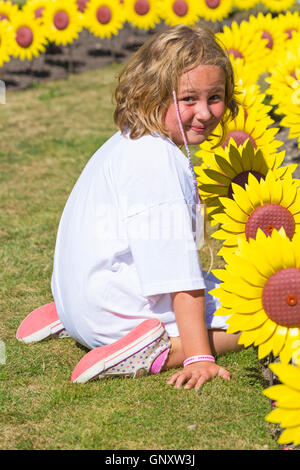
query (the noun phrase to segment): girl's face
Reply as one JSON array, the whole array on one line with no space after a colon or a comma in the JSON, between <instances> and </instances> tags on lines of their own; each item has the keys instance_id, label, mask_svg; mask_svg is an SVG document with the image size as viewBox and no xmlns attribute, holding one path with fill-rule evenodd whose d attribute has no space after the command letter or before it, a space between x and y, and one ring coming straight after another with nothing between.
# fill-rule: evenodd
<instances>
[{"instance_id":1,"label":"girl's face","mask_svg":"<svg viewBox=\"0 0 300 470\"><path fill-rule=\"evenodd\" d=\"M224 113L225 87L225 73L221 67L213 65L199 65L183 74L179 79L177 97L179 112L188 144L193 145L201 144L213 131L220 121ZM172 101L169 106L165 115L164 122L166 128L171 134L171 140L177 145L183 145L183 140L178 121L174 102Z\"/></svg>"}]
</instances>

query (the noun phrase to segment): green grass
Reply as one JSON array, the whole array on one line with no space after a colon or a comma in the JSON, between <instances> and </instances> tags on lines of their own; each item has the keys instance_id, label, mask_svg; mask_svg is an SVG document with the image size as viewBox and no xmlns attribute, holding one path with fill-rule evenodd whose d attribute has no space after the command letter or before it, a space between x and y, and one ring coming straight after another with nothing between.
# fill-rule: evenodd
<instances>
[{"instance_id":1,"label":"green grass","mask_svg":"<svg viewBox=\"0 0 300 470\"><path fill-rule=\"evenodd\" d=\"M0 336L6 347L6 363L0 366L0 416L1 430L0 449L153 449L157 450L170 449L278 449L271 427L264 419L270 410L269 402L261 393L267 385L263 378L255 350L251 348L219 358L219 363L230 370L232 377L230 383L218 378L204 386L200 396L193 390L177 390L165 384L172 371L133 380L120 378L77 385L70 383L71 371L86 352L70 338L51 340L28 345L17 342L15 336L18 325L31 310L52 300L50 287L53 253L58 223L67 198L84 165L100 145L114 133L111 96L120 65L112 65L100 70L72 76L68 80L34 85L31 89L7 93L7 104L1 106L0 187L0 255L2 262L0 278ZM208 264L208 257L204 257L204 266ZM220 259L216 258L216 265L221 265Z\"/></svg>"}]
</instances>

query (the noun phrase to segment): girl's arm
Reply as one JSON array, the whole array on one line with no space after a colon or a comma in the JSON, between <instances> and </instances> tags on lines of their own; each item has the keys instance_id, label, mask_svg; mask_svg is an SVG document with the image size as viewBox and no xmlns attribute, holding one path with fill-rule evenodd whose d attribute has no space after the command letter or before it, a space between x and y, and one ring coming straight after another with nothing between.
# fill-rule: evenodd
<instances>
[{"instance_id":1,"label":"girl's arm","mask_svg":"<svg viewBox=\"0 0 300 470\"><path fill-rule=\"evenodd\" d=\"M212 355L206 324L205 313L205 303L204 290L196 290L192 291L184 291L171 294L173 302L173 308L175 315L185 359L192 356L201 355ZM190 364L172 376L167 383L172 384L179 388L186 382L185 388L194 388L199 389L205 382L217 376L221 376L225 379L229 380L230 376L229 372L215 363L206 361L201 361Z\"/></svg>"}]
</instances>

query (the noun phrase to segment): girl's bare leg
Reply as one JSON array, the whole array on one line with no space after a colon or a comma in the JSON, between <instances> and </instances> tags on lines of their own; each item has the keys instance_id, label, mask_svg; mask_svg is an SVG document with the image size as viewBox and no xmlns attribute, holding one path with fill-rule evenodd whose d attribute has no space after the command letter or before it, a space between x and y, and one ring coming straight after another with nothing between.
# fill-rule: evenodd
<instances>
[{"instance_id":1,"label":"girl's bare leg","mask_svg":"<svg viewBox=\"0 0 300 470\"><path fill-rule=\"evenodd\" d=\"M208 331L212 353L214 355L220 355L224 354L228 352L240 351L244 347L238 344L240 333L234 334L229 334L225 331L220 329L212 329ZM182 366L183 362L185 358L181 343L181 337L170 337L171 345L170 352L166 361L162 369L165 370Z\"/></svg>"}]
</instances>

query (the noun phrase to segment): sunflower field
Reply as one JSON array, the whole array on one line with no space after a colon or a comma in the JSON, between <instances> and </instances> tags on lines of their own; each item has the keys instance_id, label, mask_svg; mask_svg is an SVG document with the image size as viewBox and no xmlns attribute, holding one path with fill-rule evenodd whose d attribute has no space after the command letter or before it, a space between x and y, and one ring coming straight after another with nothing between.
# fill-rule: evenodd
<instances>
[{"instance_id":1,"label":"sunflower field","mask_svg":"<svg viewBox=\"0 0 300 470\"><path fill-rule=\"evenodd\" d=\"M265 359L271 371L277 375L279 383L264 391L265 395L274 400L274 410L265 418L270 422L279 424L283 430L278 443L300 445L300 260L299 256L300 238L300 182L293 174L298 166L285 163L285 151L278 151L283 143L276 138L279 130L275 121L282 127L289 127L289 138L296 138L300 149L300 35L292 25L297 15L287 13L273 18L271 14L264 15L260 13L239 24L234 23L217 34L231 56L235 71L240 103L239 112L235 119L227 123L223 135L221 125L211 140L204 142L196 154L202 158L202 164L195 168L201 196L206 202L208 216L214 229L212 237L222 241L222 247L217 255L223 257L225 268L212 271L221 281L220 288L210 291L220 299L221 307L215 314L227 316L228 333L241 333L239 343L245 347L254 346L260 360ZM266 85L263 94L259 85L262 75ZM251 35L251 44L244 40Z\"/></svg>"},{"instance_id":2,"label":"sunflower field","mask_svg":"<svg viewBox=\"0 0 300 470\"><path fill-rule=\"evenodd\" d=\"M258 5L263 5L264 9L241 20L225 25L215 34L232 60L235 77L239 111L234 120L225 122L225 128L217 127L212 138L200 145L195 154L203 162L195 168L200 196L205 203L213 238L221 241L222 246L218 254L224 261L224 268L211 271L221 280L220 287L210 292L219 298L222 307L215 314L227 316L228 333L241 333L239 341L245 348L252 346L256 348L259 360L267 360L267 366L279 381L262 392L275 403L266 420L280 426L279 444L300 445L300 180L295 177L296 164L286 164L283 142L278 139L279 128L286 128L290 139L295 139L300 152L300 13L295 7L297 0L144 0L28 0L20 6L13 2L0 0L0 69L13 58L29 61L44 53L49 43L64 46L75 42L83 29L102 39L118 35L126 23L133 27L151 32L158 25L194 24L200 21L220 22L231 16L233 12L251 10Z\"/></svg>"}]
</instances>

